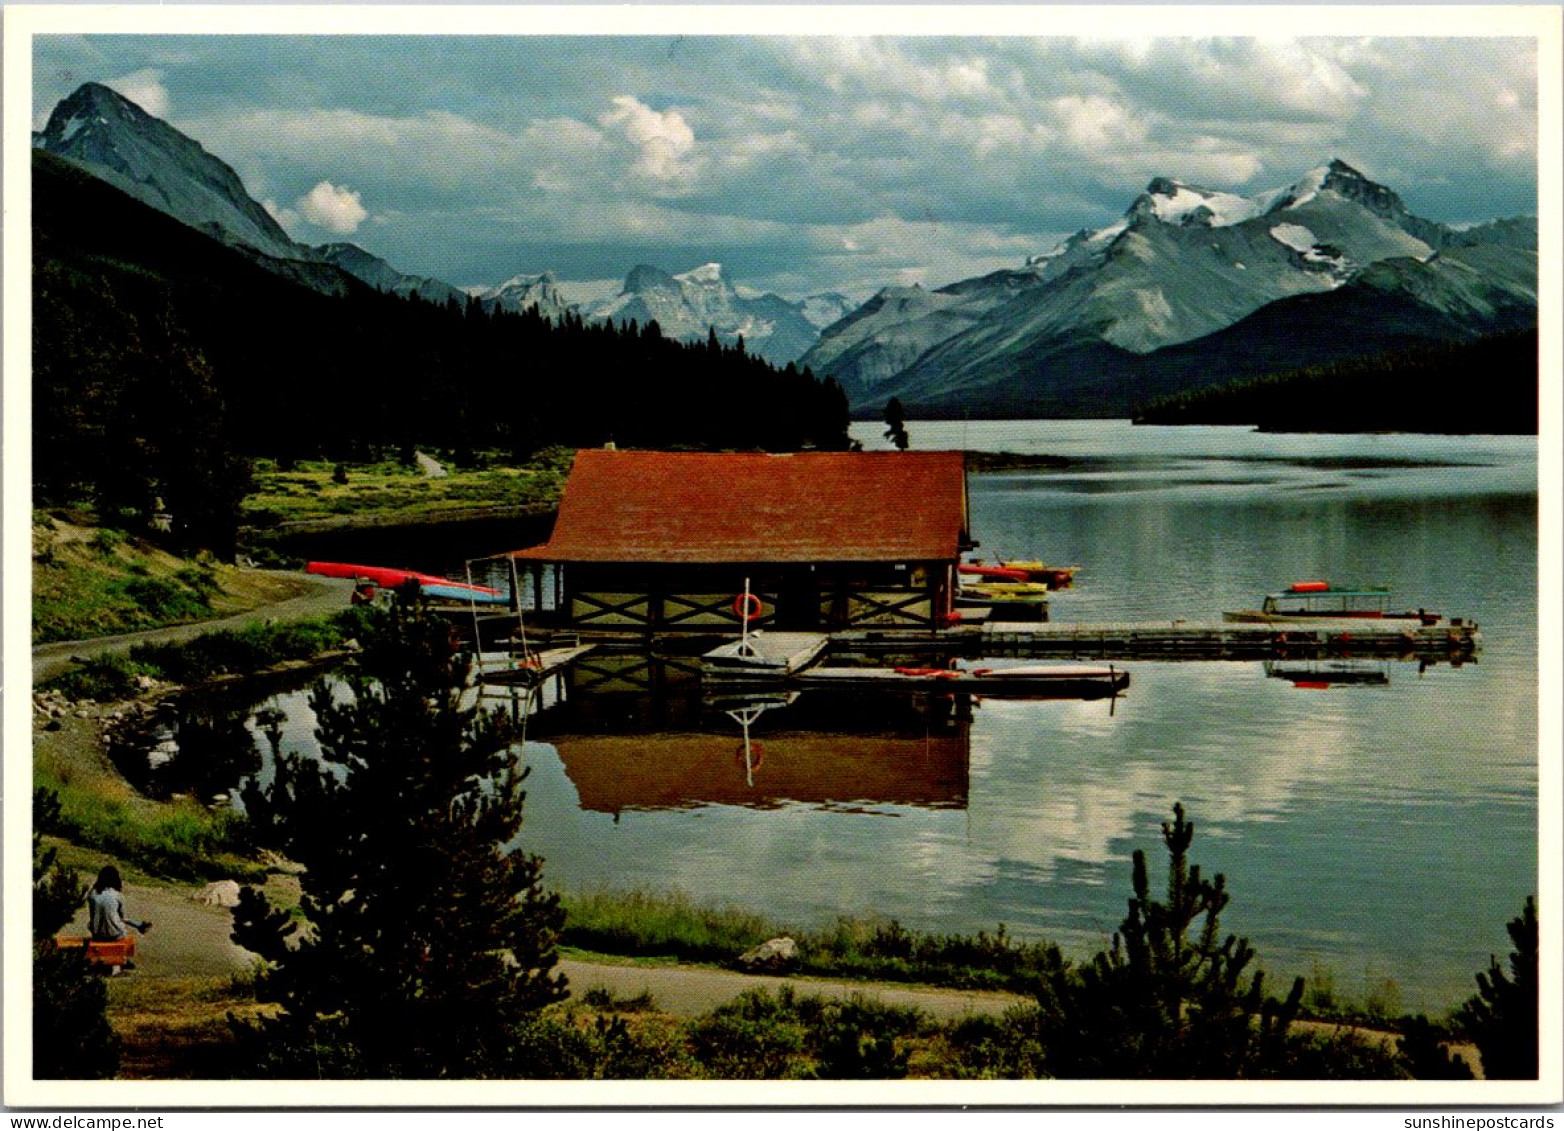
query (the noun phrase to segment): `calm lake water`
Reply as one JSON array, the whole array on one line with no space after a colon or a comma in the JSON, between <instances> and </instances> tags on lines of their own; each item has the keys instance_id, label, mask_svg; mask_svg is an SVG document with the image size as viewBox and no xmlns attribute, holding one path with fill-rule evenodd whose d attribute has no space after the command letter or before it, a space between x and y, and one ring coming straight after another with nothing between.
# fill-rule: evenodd
<instances>
[{"instance_id":1,"label":"calm lake water","mask_svg":"<svg viewBox=\"0 0 1564 1131\"><path fill-rule=\"evenodd\" d=\"M1508 951L1504 926L1537 885L1537 467L1533 438L1271 436L1233 428L1134 428L1119 422L913 423L911 444L1070 456L1068 469L972 475L971 523L984 553L1080 566L1076 588L1056 595L1051 620L1215 619L1299 578L1392 585L1403 602L1479 621L1485 643L1476 665L1363 664L1371 682L1309 689L1256 662L1127 662L1134 683L1117 703L823 698L816 693L748 715L706 703L676 668L660 672L664 694L635 693L629 661L603 660L576 675L564 703L534 716L522 754L531 768L521 846L544 856L547 879L560 887L679 889L702 901L737 903L804 927L841 915L885 915L917 929L971 932L1001 923L1018 936L1053 938L1077 955L1103 944L1125 913L1132 849L1143 847L1162 876L1158 824L1180 800L1197 825L1193 860L1226 876L1232 897L1223 925L1248 936L1275 977L1330 967L1339 989L1358 995L1393 980L1402 1008L1442 1009L1469 995L1490 954ZM294 711L283 744L308 747L308 716ZM856 426L867 447L883 446L878 425ZM742 720L752 718L747 759Z\"/></svg>"}]
</instances>

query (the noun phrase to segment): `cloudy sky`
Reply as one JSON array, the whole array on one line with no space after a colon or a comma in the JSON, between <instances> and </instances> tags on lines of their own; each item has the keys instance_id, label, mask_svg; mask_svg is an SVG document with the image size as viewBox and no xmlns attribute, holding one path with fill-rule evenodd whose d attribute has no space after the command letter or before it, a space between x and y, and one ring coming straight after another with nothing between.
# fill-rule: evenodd
<instances>
[{"instance_id":1,"label":"cloudy sky","mask_svg":"<svg viewBox=\"0 0 1564 1131\"><path fill-rule=\"evenodd\" d=\"M233 167L299 241L353 240L404 270L467 285L548 269L567 280L619 279L641 261L677 271L720 260L729 279L793 296L838 289L859 300L886 283L937 285L1022 261L1076 230L1111 223L1156 174L1238 192L1281 186L1335 156L1398 191L1417 214L1457 223L1536 211L1537 71L1533 45L1521 39L1150 39L636 36L455 37L43 36L34 40L34 127L81 81L103 81L194 138Z\"/></svg>"}]
</instances>

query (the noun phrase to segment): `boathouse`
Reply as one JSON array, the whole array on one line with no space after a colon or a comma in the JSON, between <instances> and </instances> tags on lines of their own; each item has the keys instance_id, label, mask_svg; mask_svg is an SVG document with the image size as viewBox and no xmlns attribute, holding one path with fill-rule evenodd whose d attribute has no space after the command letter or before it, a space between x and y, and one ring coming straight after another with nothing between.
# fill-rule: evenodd
<instances>
[{"instance_id":1,"label":"boathouse","mask_svg":"<svg viewBox=\"0 0 1564 1131\"><path fill-rule=\"evenodd\" d=\"M513 554L521 563L554 563L562 579L559 604L570 626L583 630L736 632L747 617L752 628L825 630L861 627L928 630L941 624L952 608L959 555L970 547L964 456L960 452L806 453L681 453L585 449L577 453L549 541Z\"/></svg>"}]
</instances>

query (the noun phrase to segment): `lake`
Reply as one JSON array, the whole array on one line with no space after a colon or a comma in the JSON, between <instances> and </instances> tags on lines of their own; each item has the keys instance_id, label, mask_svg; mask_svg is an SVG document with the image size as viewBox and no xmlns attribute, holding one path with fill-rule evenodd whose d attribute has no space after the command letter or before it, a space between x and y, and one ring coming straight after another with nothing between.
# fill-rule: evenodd
<instances>
[{"instance_id":1,"label":"lake","mask_svg":"<svg viewBox=\"0 0 1564 1131\"><path fill-rule=\"evenodd\" d=\"M1359 663L1355 682L1338 683L1286 664L1126 661L1134 682L1118 701L956 701L924 696L849 698L813 693L767 706L702 703L698 686L675 664L654 672L660 693L637 692L632 662L602 658L573 677L564 702L531 718L523 755L531 768L521 846L544 856L546 879L560 887L679 889L699 900L743 905L803 927L840 915L894 917L913 929L972 932L1002 923L1016 936L1053 938L1076 956L1102 946L1124 915L1133 849L1147 849L1156 891L1166 871L1157 827L1179 800L1197 825L1191 859L1228 877L1226 929L1248 936L1274 979L1327 967L1341 992L1387 996L1397 1008L1443 1010L1475 991L1473 975L1509 948L1504 926L1537 886L1537 464L1534 438L1266 435L1235 428L1134 428L1123 422L911 423L912 446L1062 455L1068 467L972 475L970 518L983 554L1080 566L1076 587L1054 595L1051 620L1216 619L1300 578L1392 585L1402 605L1476 619L1484 634L1478 663ZM308 747L308 718L295 713L284 743ZM856 425L867 447L884 447L880 425Z\"/></svg>"}]
</instances>

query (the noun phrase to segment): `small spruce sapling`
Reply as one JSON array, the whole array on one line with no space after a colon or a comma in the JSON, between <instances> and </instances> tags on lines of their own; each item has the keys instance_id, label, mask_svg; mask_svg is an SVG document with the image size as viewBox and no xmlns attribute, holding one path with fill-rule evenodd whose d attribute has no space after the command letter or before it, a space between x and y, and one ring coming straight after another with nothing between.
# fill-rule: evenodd
<instances>
[{"instance_id":1,"label":"small spruce sapling","mask_svg":"<svg viewBox=\"0 0 1564 1131\"><path fill-rule=\"evenodd\" d=\"M1264 996L1262 971L1245 974L1256 953L1246 939L1220 933L1220 914L1229 901L1223 874L1209 880L1187 858L1195 827L1176 803L1173 822L1160 826L1169 857L1166 900L1151 897L1145 854L1137 849L1133 855L1132 893L1127 914L1109 949L1098 953L1081 968L1057 973L1039 999L1050 1073L1059 1077L1230 1078L1272 1074L1285 1062L1287 1031L1302 998L1303 980L1297 978L1285 1003Z\"/></svg>"}]
</instances>

